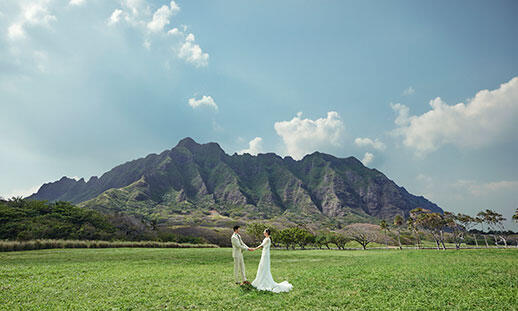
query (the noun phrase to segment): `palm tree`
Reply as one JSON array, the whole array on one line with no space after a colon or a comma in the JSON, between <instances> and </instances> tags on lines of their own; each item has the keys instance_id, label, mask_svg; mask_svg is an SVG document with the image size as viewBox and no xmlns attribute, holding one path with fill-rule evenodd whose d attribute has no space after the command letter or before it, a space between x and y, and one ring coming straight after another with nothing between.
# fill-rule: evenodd
<instances>
[{"instance_id":1,"label":"palm tree","mask_svg":"<svg viewBox=\"0 0 518 311\"><path fill-rule=\"evenodd\" d=\"M385 220L381 220L380 225L379 225L381 229L384 233L384 236L385 240L386 248L388 248L387 231L388 233L389 227L386 221Z\"/></svg>"},{"instance_id":2,"label":"palm tree","mask_svg":"<svg viewBox=\"0 0 518 311\"><path fill-rule=\"evenodd\" d=\"M512 219L516 222L518 222L518 207L515 211L515 213L512 217Z\"/></svg>"},{"instance_id":3,"label":"palm tree","mask_svg":"<svg viewBox=\"0 0 518 311\"><path fill-rule=\"evenodd\" d=\"M393 224L396 229L398 241L400 251L401 249L402 251L402 247L400 239L400 230L404 223L404 218L400 215L396 215L394 219Z\"/></svg>"}]
</instances>

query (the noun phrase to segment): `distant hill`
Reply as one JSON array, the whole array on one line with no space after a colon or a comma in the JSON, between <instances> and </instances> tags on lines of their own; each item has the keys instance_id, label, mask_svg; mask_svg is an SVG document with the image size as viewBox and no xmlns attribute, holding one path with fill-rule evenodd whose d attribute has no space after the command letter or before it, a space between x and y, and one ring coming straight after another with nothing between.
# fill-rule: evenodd
<instances>
[{"instance_id":1,"label":"distant hill","mask_svg":"<svg viewBox=\"0 0 518 311\"><path fill-rule=\"evenodd\" d=\"M92 177L86 183L84 179L76 180L66 177L54 182L45 184L28 199L41 199L53 201L64 200L101 211L130 213L169 224L214 225L225 225L233 220L267 219L297 223L321 223L334 226L355 222L372 222L382 219L390 219L399 214L407 216L410 210L419 207L442 213L441 208L421 196L414 196L375 169L368 169L355 157L341 158L318 152L308 155L297 161L289 157L281 157L272 153L253 155L227 155L217 143L199 144L190 138L184 138L172 149L122 164L103 174L100 178Z\"/></svg>"}]
</instances>

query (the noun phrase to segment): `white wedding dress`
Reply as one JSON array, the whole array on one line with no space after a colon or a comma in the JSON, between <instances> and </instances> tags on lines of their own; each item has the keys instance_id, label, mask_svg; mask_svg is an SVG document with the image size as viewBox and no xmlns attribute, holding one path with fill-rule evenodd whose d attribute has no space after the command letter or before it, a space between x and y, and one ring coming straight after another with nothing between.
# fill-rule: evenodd
<instances>
[{"instance_id":1,"label":"white wedding dress","mask_svg":"<svg viewBox=\"0 0 518 311\"><path fill-rule=\"evenodd\" d=\"M270 246L271 242L270 238L265 238L261 245L263 247L262 252L261 259L258 268L256 277L252 283L252 285L259 290L264 290L271 291L275 293L284 292L288 292L293 288L292 284L288 283L286 280L281 283L277 283L274 281L270 271Z\"/></svg>"}]
</instances>

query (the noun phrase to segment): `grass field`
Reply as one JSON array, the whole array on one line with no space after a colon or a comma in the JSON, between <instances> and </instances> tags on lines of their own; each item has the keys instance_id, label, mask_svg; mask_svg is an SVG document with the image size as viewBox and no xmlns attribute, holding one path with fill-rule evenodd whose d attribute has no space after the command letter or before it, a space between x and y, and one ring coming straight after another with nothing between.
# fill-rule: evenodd
<instances>
[{"instance_id":1,"label":"grass field","mask_svg":"<svg viewBox=\"0 0 518 311\"><path fill-rule=\"evenodd\" d=\"M518 310L518 249L449 250L445 251L427 250L379 250L357 251L318 250L296 251L272 250L272 272L276 281L289 280L294 286L293 292L277 294L246 289L233 284L231 249L66 249L0 253L0 310L135 310L165 309L176 310L375 310ZM260 255L259 251L245 254L248 279L253 279Z\"/></svg>"}]
</instances>

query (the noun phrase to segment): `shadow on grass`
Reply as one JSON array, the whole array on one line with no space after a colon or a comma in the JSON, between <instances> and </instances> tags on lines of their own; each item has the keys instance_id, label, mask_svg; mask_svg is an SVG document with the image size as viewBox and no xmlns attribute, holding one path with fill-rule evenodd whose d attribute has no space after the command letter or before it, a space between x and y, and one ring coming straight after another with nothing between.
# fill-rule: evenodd
<instances>
[{"instance_id":1,"label":"shadow on grass","mask_svg":"<svg viewBox=\"0 0 518 311\"><path fill-rule=\"evenodd\" d=\"M256 288L251 285L253 284L242 284L244 285L239 285L239 288L243 294L251 295L272 296L278 295L278 294L265 290L259 290Z\"/></svg>"},{"instance_id":2,"label":"shadow on grass","mask_svg":"<svg viewBox=\"0 0 518 311\"><path fill-rule=\"evenodd\" d=\"M242 293L250 294L255 293L253 294L258 294L271 296L275 294L274 293L269 291L261 290L259 290L254 287L250 284L243 284L239 286Z\"/></svg>"}]
</instances>

